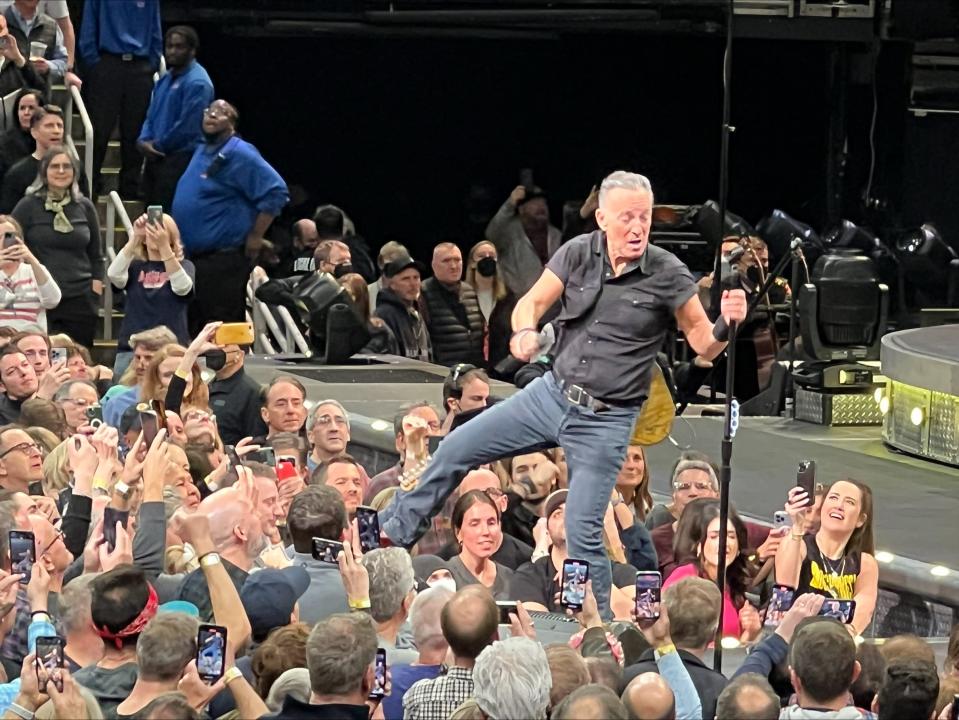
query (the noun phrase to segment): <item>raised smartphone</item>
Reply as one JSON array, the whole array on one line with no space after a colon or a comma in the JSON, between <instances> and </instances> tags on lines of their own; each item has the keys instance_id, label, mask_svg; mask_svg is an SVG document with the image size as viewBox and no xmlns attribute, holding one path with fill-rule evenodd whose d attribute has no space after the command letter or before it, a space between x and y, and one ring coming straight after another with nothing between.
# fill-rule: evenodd
<instances>
[{"instance_id":1,"label":"raised smartphone","mask_svg":"<svg viewBox=\"0 0 959 720\"><path fill-rule=\"evenodd\" d=\"M148 448L151 446L158 432L158 418L155 412L151 411L140 411L139 414L141 422L142 433L144 442Z\"/></svg>"},{"instance_id":2,"label":"raised smartphone","mask_svg":"<svg viewBox=\"0 0 959 720\"><path fill-rule=\"evenodd\" d=\"M377 511L372 508L363 506L358 506L356 510L356 516L359 534L360 545L363 554L380 547L380 530Z\"/></svg>"},{"instance_id":3,"label":"raised smartphone","mask_svg":"<svg viewBox=\"0 0 959 720\"><path fill-rule=\"evenodd\" d=\"M386 679L387 673L386 650L382 648L377 648L374 667L374 682L369 695L369 699L378 699L383 698L386 694Z\"/></svg>"},{"instance_id":4,"label":"raised smartphone","mask_svg":"<svg viewBox=\"0 0 959 720\"><path fill-rule=\"evenodd\" d=\"M50 347L49 360L51 365L61 361L66 362L68 358L68 352L66 348L60 347Z\"/></svg>"},{"instance_id":5,"label":"raised smartphone","mask_svg":"<svg viewBox=\"0 0 959 720\"><path fill-rule=\"evenodd\" d=\"M219 625L201 624L198 631L196 665L198 674L203 681L210 684L214 683L225 673L227 642L227 628Z\"/></svg>"},{"instance_id":6,"label":"raised smartphone","mask_svg":"<svg viewBox=\"0 0 959 720\"><path fill-rule=\"evenodd\" d=\"M563 562L560 603L563 607L574 610L581 610L585 599L586 586L589 576L589 562L584 560L568 559Z\"/></svg>"},{"instance_id":7,"label":"raised smartphone","mask_svg":"<svg viewBox=\"0 0 959 720\"><path fill-rule=\"evenodd\" d=\"M661 572L656 571L645 571L637 573L635 584L636 589L635 596L636 617L640 619L653 620L660 618L660 611L662 580Z\"/></svg>"},{"instance_id":8,"label":"raised smartphone","mask_svg":"<svg viewBox=\"0 0 959 720\"><path fill-rule=\"evenodd\" d=\"M764 626L770 628L776 628L780 623L784 615L791 607L793 603L795 594L795 589L785 585L776 584L773 588L764 613Z\"/></svg>"},{"instance_id":9,"label":"raised smartphone","mask_svg":"<svg viewBox=\"0 0 959 720\"><path fill-rule=\"evenodd\" d=\"M214 339L215 344L222 347L223 346L234 344L239 345L249 345L254 343L254 334L252 324L244 322L237 322L235 323L224 323L217 328Z\"/></svg>"},{"instance_id":10,"label":"raised smartphone","mask_svg":"<svg viewBox=\"0 0 959 720\"><path fill-rule=\"evenodd\" d=\"M276 463L276 457L273 447L265 446L256 451L249 453L245 456L247 460L262 463L271 467L275 467Z\"/></svg>"},{"instance_id":11,"label":"raised smartphone","mask_svg":"<svg viewBox=\"0 0 959 720\"><path fill-rule=\"evenodd\" d=\"M796 485L802 488L807 493L807 500L804 506L813 506L815 503L815 488L816 466L815 461L809 460L800 462L797 471Z\"/></svg>"},{"instance_id":12,"label":"raised smartphone","mask_svg":"<svg viewBox=\"0 0 959 720\"><path fill-rule=\"evenodd\" d=\"M343 543L315 537L312 540L312 556L318 561L331 564L338 564L337 559L339 552L343 550Z\"/></svg>"},{"instance_id":13,"label":"raised smartphone","mask_svg":"<svg viewBox=\"0 0 959 720\"><path fill-rule=\"evenodd\" d=\"M41 692L45 692L46 684L41 676L41 666L48 682L53 682L58 691L63 692L63 683L62 670L65 666L64 655L64 639L58 636L41 636L36 638L36 646L35 650L37 679Z\"/></svg>"},{"instance_id":14,"label":"raised smartphone","mask_svg":"<svg viewBox=\"0 0 959 720\"><path fill-rule=\"evenodd\" d=\"M117 538L116 531L116 522L121 522L123 528L126 530L129 516L129 511L116 509L110 506L105 506L103 513L103 535L111 553L115 550Z\"/></svg>"},{"instance_id":15,"label":"raised smartphone","mask_svg":"<svg viewBox=\"0 0 959 720\"><path fill-rule=\"evenodd\" d=\"M152 205L147 207L146 211L148 223L155 225L161 225L163 216L163 207L160 205Z\"/></svg>"},{"instance_id":16,"label":"raised smartphone","mask_svg":"<svg viewBox=\"0 0 959 720\"><path fill-rule=\"evenodd\" d=\"M21 574L20 584L26 585L30 580L32 573L32 568L36 558L35 538L33 531L11 530L9 534L9 541L11 564L11 572L15 574Z\"/></svg>"},{"instance_id":17,"label":"raised smartphone","mask_svg":"<svg viewBox=\"0 0 959 720\"><path fill-rule=\"evenodd\" d=\"M818 614L825 617L829 617L837 620L844 624L849 624L853 619L855 615L856 600L826 599L823 604Z\"/></svg>"}]
</instances>

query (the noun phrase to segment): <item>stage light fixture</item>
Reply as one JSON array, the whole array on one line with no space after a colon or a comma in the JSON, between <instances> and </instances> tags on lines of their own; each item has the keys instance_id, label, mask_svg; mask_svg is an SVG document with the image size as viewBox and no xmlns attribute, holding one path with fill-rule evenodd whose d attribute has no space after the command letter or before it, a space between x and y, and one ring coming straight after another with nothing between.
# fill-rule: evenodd
<instances>
[{"instance_id":1,"label":"stage light fixture","mask_svg":"<svg viewBox=\"0 0 959 720\"><path fill-rule=\"evenodd\" d=\"M794 239L801 239L809 266L815 263L822 251L822 242L819 236L811 226L796 220L783 211L776 209L767 217L762 219L757 225L756 231L766 242L769 248L770 254L773 259L779 258L790 251L790 247Z\"/></svg>"},{"instance_id":2,"label":"stage light fixture","mask_svg":"<svg viewBox=\"0 0 959 720\"><path fill-rule=\"evenodd\" d=\"M822 236L823 243L828 248L851 248L859 250L869 255L880 248L881 244L877 236L867 229L863 228L848 220L843 219L840 224L829 229Z\"/></svg>"},{"instance_id":3,"label":"stage light fixture","mask_svg":"<svg viewBox=\"0 0 959 720\"><path fill-rule=\"evenodd\" d=\"M885 396L880 399L879 408L882 415L887 415L891 407L891 402L889 396Z\"/></svg>"},{"instance_id":4,"label":"stage light fixture","mask_svg":"<svg viewBox=\"0 0 959 720\"><path fill-rule=\"evenodd\" d=\"M923 409L918 407L914 407L910 413L910 420L914 426L919 426L923 424L924 418L924 413Z\"/></svg>"},{"instance_id":5,"label":"stage light fixture","mask_svg":"<svg viewBox=\"0 0 959 720\"><path fill-rule=\"evenodd\" d=\"M878 551L875 555L876 561L882 563L886 564L891 563L895 560L895 556L891 553L887 551Z\"/></svg>"},{"instance_id":6,"label":"stage light fixture","mask_svg":"<svg viewBox=\"0 0 959 720\"><path fill-rule=\"evenodd\" d=\"M937 577L945 577L949 575L951 571L947 568L943 566L939 565L934 565L930 570L931 574Z\"/></svg>"},{"instance_id":7,"label":"stage light fixture","mask_svg":"<svg viewBox=\"0 0 959 720\"><path fill-rule=\"evenodd\" d=\"M896 249L905 277L916 289L920 294L916 301L920 305L936 304L949 307L959 304L959 255L943 238L941 234L933 224L927 223L919 228L906 233L897 240Z\"/></svg>"}]
</instances>

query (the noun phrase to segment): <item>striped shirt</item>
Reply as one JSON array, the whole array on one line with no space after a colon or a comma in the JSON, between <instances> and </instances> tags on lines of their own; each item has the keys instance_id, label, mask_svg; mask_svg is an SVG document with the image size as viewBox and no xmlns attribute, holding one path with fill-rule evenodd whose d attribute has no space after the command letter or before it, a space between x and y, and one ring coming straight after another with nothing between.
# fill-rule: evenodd
<instances>
[{"instance_id":1,"label":"striped shirt","mask_svg":"<svg viewBox=\"0 0 959 720\"><path fill-rule=\"evenodd\" d=\"M48 281L44 284L39 286L32 267L27 262L21 262L11 275L0 268L0 326L10 326L19 331L34 330L47 331L46 310L56 308L61 299L61 290L47 271Z\"/></svg>"}]
</instances>

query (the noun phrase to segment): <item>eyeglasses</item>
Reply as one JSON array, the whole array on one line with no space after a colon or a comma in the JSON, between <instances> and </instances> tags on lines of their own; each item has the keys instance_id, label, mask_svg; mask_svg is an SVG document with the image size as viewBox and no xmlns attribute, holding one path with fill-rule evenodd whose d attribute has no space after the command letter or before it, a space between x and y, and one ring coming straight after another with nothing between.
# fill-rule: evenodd
<instances>
[{"instance_id":1,"label":"eyeglasses","mask_svg":"<svg viewBox=\"0 0 959 720\"><path fill-rule=\"evenodd\" d=\"M91 407L96 405L99 403L96 401L92 401L84 399L78 399L64 398L61 402L67 402L81 408Z\"/></svg>"},{"instance_id":2,"label":"eyeglasses","mask_svg":"<svg viewBox=\"0 0 959 720\"><path fill-rule=\"evenodd\" d=\"M50 170L65 172L74 170L72 163L52 163L48 166Z\"/></svg>"},{"instance_id":3,"label":"eyeglasses","mask_svg":"<svg viewBox=\"0 0 959 720\"><path fill-rule=\"evenodd\" d=\"M61 539L65 542L65 534L62 530L58 529L53 539L44 548L39 554L39 557L44 557L48 551L52 548L57 541Z\"/></svg>"},{"instance_id":4,"label":"eyeglasses","mask_svg":"<svg viewBox=\"0 0 959 720\"><path fill-rule=\"evenodd\" d=\"M23 442L15 445L0 453L0 459L13 452L21 452L25 454L38 454L42 455L42 450L40 446L33 442Z\"/></svg>"},{"instance_id":5,"label":"eyeglasses","mask_svg":"<svg viewBox=\"0 0 959 720\"><path fill-rule=\"evenodd\" d=\"M184 414L182 418L184 422L208 420L213 421L214 415L202 410L193 410Z\"/></svg>"},{"instance_id":6,"label":"eyeglasses","mask_svg":"<svg viewBox=\"0 0 959 720\"><path fill-rule=\"evenodd\" d=\"M497 488L488 488L483 491L491 500L496 500L504 496L505 494L501 489Z\"/></svg>"},{"instance_id":7,"label":"eyeglasses","mask_svg":"<svg viewBox=\"0 0 959 720\"><path fill-rule=\"evenodd\" d=\"M340 426L348 426L348 420L342 416L321 415L315 418L315 425L328 426L334 423Z\"/></svg>"},{"instance_id":8,"label":"eyeglasses","mask_svg":"<svg viewBox=\"0 0 959 720\"><path fill-rule=\"evenodd\" d=\"M673 488L679 491L687 491L694 487L700 491L707 491L715 489L711 483L707 482L696 482L694 483L684 482L674 483Z\"/></svg>"},{"instance_id":9,"label":"eyeglasses","mask_svg":"<svg viewBox=\"0 0 959 720\"><path fill-rule=\"evenodd\" d=\"M211 118L212 119L227 118L231 117L229 111L210 108L206 108L203 112L204 116Z\"/></svg>"}]
</instances>

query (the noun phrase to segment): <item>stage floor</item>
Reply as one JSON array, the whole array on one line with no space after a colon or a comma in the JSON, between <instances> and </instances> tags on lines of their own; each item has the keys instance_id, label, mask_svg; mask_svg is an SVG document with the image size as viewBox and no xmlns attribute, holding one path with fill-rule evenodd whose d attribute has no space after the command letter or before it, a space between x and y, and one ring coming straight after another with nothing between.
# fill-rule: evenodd
<instances>
[{"instance_id":1,"label":"stage floor","mask_svg":"<svg viewBox=\"0 0 959 720\"><path fill-rule=\"evenodd\" d=\"M817 462L817 481L827 483L846 476L867 482L874 492L877 549L928 563L956 567L956 530L959 525L959 469L893 452L882 443L880 427L830 428L787 419L743 417L733 446L731 500L745 514L771 522L773 512L782 508L788 489L793 486L798 463L806 458ZM718 463L721 456L722 418L694 417L674 421L674 436L678 442L707 453ZM668 495L670 471L679 451L667 441L648 449L649 462L653 472L653 490Z\"/></svg>"}]
</instances>

